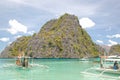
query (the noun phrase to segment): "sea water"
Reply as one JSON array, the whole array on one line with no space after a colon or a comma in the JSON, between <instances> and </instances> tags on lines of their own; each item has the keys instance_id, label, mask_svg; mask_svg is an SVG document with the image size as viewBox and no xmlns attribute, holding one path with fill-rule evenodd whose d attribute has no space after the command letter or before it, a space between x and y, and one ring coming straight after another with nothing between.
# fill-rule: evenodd
<instances>
[{"instance_id":1,"label":"sea water","mask_svg":"<svg viewBox=\"0 0 120 80\"><path fill-rule=\"evenodd\" d=\"M83 72L87 69L93 67L97 65L99 65L99 63L98 62L93 60L87 61L82 61L78 59L33 59L29 61L29 62L31 66L28 68L19 67L15 65L15 59L0 59L0 80L116 80L118 79L105 78L97 76L94 76L81 73Z\"/></svg>"}]
</instances>

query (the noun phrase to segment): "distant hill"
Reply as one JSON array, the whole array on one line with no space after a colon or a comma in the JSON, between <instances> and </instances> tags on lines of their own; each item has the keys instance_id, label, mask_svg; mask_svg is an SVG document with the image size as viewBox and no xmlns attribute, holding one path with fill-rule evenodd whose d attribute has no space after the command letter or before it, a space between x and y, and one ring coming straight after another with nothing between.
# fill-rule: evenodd
<instances>
[{"instance_id":1,"label":"distant hill","mask_svg":"<svg viewBox=\"0 0 120 80\"><path fill-rule=\"evenodd\" d=\"M105 51L105 52L109 53L111 46L105 45L100 45Z\"/></svg>"},{"instance_id":2,"label":"distant hill","mask_svg":"<svg viewBox=\"0 0 120 80\"><path fill-rule=\"evenodd\" d=\"M100 45L96 44L97 48L99 52L99 56L104 55L105 51L107 54L107 48L106 50L107 46L104 45Z\"/></svg>"},{"instance_id":3,"label":"distant hill","mask_svg":"<svg viewBox=\"0 0 120 80\"><path fill-rule=\"evenodd\" d=\"M24 36L20 38L19 38L15 41L9 46L5 48L1 54L1 57L14 57L18 55L21 51L24 51L26 55L36 58L73 58L90 57L95 57L99 55L99 52L97 47L96 44L94 44L87 32L79 25L79 21L77 17L73 15L68 14L64 14L64 15L57 19L51 20L49 21L44 25L43 26L39 32L34 34L33 36Z\"/></svg>"},{"instance_id":4,"label":"distant hill","mask_svg":"<svg viewBox=\"0 0 120 80\"><path fill-rule=\"evenodd\" d=\"M110 51L109 53L113 55L120 55L120 44L115 45L111 46Z\"/></svg>"}]
</instances>

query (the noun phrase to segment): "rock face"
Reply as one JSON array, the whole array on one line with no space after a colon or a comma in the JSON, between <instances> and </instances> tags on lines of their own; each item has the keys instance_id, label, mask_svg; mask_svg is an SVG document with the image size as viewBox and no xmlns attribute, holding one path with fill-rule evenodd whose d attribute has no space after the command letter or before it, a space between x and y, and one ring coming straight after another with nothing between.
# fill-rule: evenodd
<instances>
[{"instance_id":1,"label":"rock face","mask_svg":"<svg viewBox=\"0 0 120 80\"><path fill-rule=\"evenodd\" d=\"M17 55L17 52L23 51L26 52L26 55L31 56L37 58L74 58L89 57L93 57L98 56L99 53L96 46L92 41L90 37L84 29L79 25L79 21L77 17L73 15L65 14L58 19L51 20L46 23L41 29L39 32L28 38L29 37L25 37L28 39L22 39L26 41L22 41L21 43L20 39L14 42L9 46L2 52L1 57L13 57ZM19 46L18 43L24 44L23 46ZM15 49L16 52L14 54L13 51ZM17 49L16 47L15 45L17 45ZM25 42L27 43L24 43ZM14 45L14 48L13 47ZM5 55L6 54L8 55Z\"/></svg>"},{"instance_id":2,"label":"rock face","mask_svg":"<svg viewBox=\"0 0 120 80\"><path fill-rule=\"evenodd\" d=\"M18 39L4 49L0 55L0 58L12 58L18 56L18 54L22 52L23 50L25 52L27 48L28 42L30 40L31 36L25 36L18 38Z\"/></svg>"},{"instance_id":3,"label":"rock face","mask_svg":"<svg viewBox=\"0 0 120 80\"><path fill-rule=\"evenodd\" d=\"M97 45L96 43L97 48L99 52L99 56L103 56L105 54L103 53L108 53L107 46L105 45Z\"/></svg>"},{"instance_id":4,"label":"rock face","mask_svg":"<svg viewBox=\"0 0 120 80\"><path fill-rule=\"evenodd\" d=\"M111 55L120 55L120 44L115 45L111 46L109 53Z\"/></svg>"}]
</instances>

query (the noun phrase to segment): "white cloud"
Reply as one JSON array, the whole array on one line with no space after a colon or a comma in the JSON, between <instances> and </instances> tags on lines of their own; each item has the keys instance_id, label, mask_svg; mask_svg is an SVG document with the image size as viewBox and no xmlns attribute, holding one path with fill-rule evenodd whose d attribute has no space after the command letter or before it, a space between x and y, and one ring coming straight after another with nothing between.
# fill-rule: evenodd
<instances>
[{"instance_id":1,"label":"white cloud","mask_svg":"<svg viewBox=\"0 0 120 80\"><path fill-rule=\"evenodd\" d=\"M27 33L31 35L32 35L36 32L34 31L28 31Z\"/></svg>"},{"instance_id":2,"label":"white cloud","mask_svg":"<svg viewBox=\"0 0 120 80\"><path fill-rule=\"evenodd\" d=\"M21 37L23 35L18 35L14 37L16 39Z\"/></svg>"},{"instance_id":3,"label":"white cloud","mask_svg":"<svg viewBox=\"0 0 120 80\"><path fill-rule=\"evenodd\" d=\"M24 4L24 1L22 0L8 0L10 1L21 4Z\"/></svg>"},{"instance_id":4,"label":"white cloud","mask_svg":"<svg viewBox=\"0 0 120 80\"><path fill-rule=\"evenodd\" d=\"M107 38L120 38L120 34L116 34L114 35L107 35Z\"/></svg>"},{"instance_id":5,"label":"white cloud","mask_svg":"<svg viewBox=\"0 0 120 80\"><path fill-rule=\"evenodd\" d=\"M80 1L66 0L63 1L59 0L51 0L53 1L49 0L43 0L45 1L39 0L8 0L14 4L15 3L17 5L23 5L28 6L42 10L50 13L57 14L57 15L62 13L62 14L66 12L66 13L77 14L75 15L86 16L95 14L97 9L98 9L99 5L97 4L89 3L89 4L84 1ZM68 3L69 1L69 5Z\"/></svg>"},{"instance_id":6,"label":"white cloud","mask_svg":"<svg viewBox=\"0 0 120 80\"><path fill-rule=\"evenodd\" d=\"M96 40L97 43L103 44L103 41L99 40Z\"/></svg>"},{"instance_id":7,"label":"white cloud","mask_svg":"<svg viewBox=\"0 0 120 80\"><path fill-rule=\"evenodd\" d=\"M79 20L80 24L82 27L83 28L90 28L95 26L95 23L90 19L86 17L87 18L82 18Z\"/></svg>"},{"instance_id":8,"label":"white cloud","mask_svg":"<svg viewBox=\"0 0 120 80\"><path fill-rule=\"evenodd\" d=\"M2 37L4 38L0 38L0 41L4 42L8 42L10 39L6 37Z\"/></svg>"},{"instance_id":9,"label":"white cloud","mask_svg":"<svg viewBox=\"0 0 120 80\"><path fill-rule=\"evenodd\" d=\"M13 42L8 42L8 46L9 45Z\"/></svg>"},{"instance_id":10,"label":"white cloud","mask_svg":"<svg viewBox=\"0 0 120 80\"><path fill-rule=\"evenodd\" d=\"M108 46L117 45L118 43L114 41L110 40L109 41L110 45L109 43Z\"/></svg>"},{"instance_id":11,"label":"white cloud","mask_svg":"<svg viewBox=\"0 0 120 80\"><path fill-rule=\"evenodd\" d=\"M27 26L24 25L18 22L17 20L13 19L14 20L9 20L10 29L9 27L7 30L8 31L12 34L15 34L19 32L27 33Z\"/></svg>"}]
</instances>

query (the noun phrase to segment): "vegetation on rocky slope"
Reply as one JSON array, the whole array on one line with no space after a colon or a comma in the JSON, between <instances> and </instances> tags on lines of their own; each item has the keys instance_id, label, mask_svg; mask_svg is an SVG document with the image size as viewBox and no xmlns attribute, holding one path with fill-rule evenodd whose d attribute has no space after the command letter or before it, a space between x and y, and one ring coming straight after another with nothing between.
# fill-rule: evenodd
<instances>
[{"instance_id":1,"label":"vegetation on rocky slope","mask_svg":"<svg viewBox=\"0 0 120 80\"><path fill-rule=\"evenodd\" d=\"M115 54L116 55L120 55L120 44L115 45L111 46L109 53L114 55Z\"/></svg>"},{"instance_id":2,"label":"vegetation on rocky slope","mask_svg":"<svg viewBox=\"0 0 120 80\"><path fill-rule=\"evenodd\" d=\"M21 51L26 52L27 50L27 48L28 42L31 37L32 36L24 36L17 39L17 40L12 43L7 47L6 47L2 53L1 52L1 57L11 58L12 57L18 56L19 53L21 53Z\"/></svg>"},{"instance_id":3,"label":"vegetation on rocky slope","mask_svg":"<svg viewBox=\"0 0 120 80\"><path fill-rule=\"evenodd\" d=\"M22 37L18 39L14 42L8 47L3 51L1 57L4 54L8 54L7 55L9 54L9 57L13 56L11 57L17 56L20 51L24 51L28 56L40 58L74 58L89 57L93 57L98 56L99 52L96 45L92 42L91 38L83 28L79 25L79 21L77 17L73 15L65 14L58 19L51 20L49 21L44 25L43 26L39 32L34 34L32 37ZM7 52L5 53L5 50L7 50Z\"/></svg>"}]
</instances>

